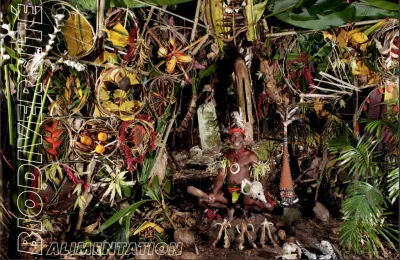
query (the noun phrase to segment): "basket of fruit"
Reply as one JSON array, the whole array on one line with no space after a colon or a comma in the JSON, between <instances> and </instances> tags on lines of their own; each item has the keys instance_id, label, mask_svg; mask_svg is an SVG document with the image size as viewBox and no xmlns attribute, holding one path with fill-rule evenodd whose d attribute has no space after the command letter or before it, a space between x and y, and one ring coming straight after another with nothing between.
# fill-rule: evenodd
<instances>
[{"instance_id":1,"label":"basket of fruit","mask_svg":"<svg viewBox=\"0 0 400 260\"><path fill-rule=\"evenodd\" d=\"M108 158L114 154L117 150L118 146L118 142L117 137L118 133L114 125L107 121L99 119L92 119L86 121L77 132L73 141L73 149L78 158L85 161L89 161L93 158L100 159Z\"/></svg>"},{"instance_id":2,"label":"basket of fruit","mask_svg":"<svg viewBox=\"0 0 400 260\"><path fill-rule=\"evenodd\" d=\"M142 85L137 77L137 74L127 68L113 66L106 69L101 73L96 85L96 94L98 113L99 116L114 116L124 121L130 120L134 119L135 115L139 113L143 108L147 99Z\"/></svg>"}]
</instances>

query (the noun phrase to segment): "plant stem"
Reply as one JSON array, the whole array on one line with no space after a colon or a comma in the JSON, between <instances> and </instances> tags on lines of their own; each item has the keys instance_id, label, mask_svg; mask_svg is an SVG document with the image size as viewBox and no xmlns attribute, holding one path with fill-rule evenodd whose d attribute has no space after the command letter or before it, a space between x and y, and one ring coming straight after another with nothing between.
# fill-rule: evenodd
<instances>
[{"instance_id":1,"label":"plant stem","mask_svg":"<svg viewBox=\"0 0 400 260\"><path fill-rule=\"evenodd\" d=\"M9 79L9 69L7 65L5 67L4 65L5 77L6 90L7 100L7 109L8 117L9 135L9 142L11 146L14 146L14 140L13 119L11 103L11 93Z\"/></svg>"},{"instance_id":2,"label":"plant stem","mask_svg":"<svg viewBox=\"0 0 400 260\"><path fill-rule=\"evenodd\" d=\"M35 128L31 145L31 149L29 154L28 157L28 164L31 162L36 141L39 134L38 134L41 124L42 116L44 108L45 100L46 100L45 98L47 95L49 87L51 83L51 79L50 77L46 85L44 94L40 109L39 114ZM31 118L28 119L31 121Z\"/></svg>"},{"instance_id":3,"label":"plant stem","mask_svg":"<svg viewBox=\"0 0 400 260\"><path fill-rule=\"evenodd\" d=\"M28 130L30 129L35 109L37 94L39 92L39 88L41 84L41 80L42 76L44 63L42 63L40 67L39 74L39 76L37 80L33 98L31 106L31 110L30 112L28 124L26 129L25 138L26 138L23 147L23 154L25 155L27 151L28 148L27 148L30 131ZM39 119L41 116L41 114L39 114ZM42 102L44 102L44 96Z\"/></svg>"},{"instance_id":4,"label":"plant stem","mask_svg":"<svg viewBox=\"0 0 400 260\"><path fill-rule=\"evenodd\" d=\"M195 16L193 25L193 29L192 29L190 41L193 41L195 39L197 28L199 16L200 10L201 0L197 0L197 3Z\"/></svg>"}]
</instances>

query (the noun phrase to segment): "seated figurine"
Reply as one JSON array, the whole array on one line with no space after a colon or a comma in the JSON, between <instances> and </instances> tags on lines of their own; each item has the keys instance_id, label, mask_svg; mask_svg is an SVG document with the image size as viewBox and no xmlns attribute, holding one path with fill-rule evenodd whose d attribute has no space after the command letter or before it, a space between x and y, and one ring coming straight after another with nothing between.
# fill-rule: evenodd
<instances>
[{"instance_id":1,"label":"seated figurine","mask_svg":"<svg viewBox=\"0 0 400 260\"><path fill-rule=\"evenodd\" d=\"M247 219L249 210L254 210L264 212L271 212L274 207L274 202L270 200L263 202L259 200L253 199L250 195L246 195L241 192L242 181L246 179L250 181L250 167L255 167L259 160L255 153L244 147L245 133L243 129L239 128L232 128L229 133L232 147L227 153L222 156L226 159L226 166L218 170L218 174L215 179L212 192L208 196L208 200L201 198L199 198L198 202L201 207L214 209L217 208L224 208L228 209L228 215L230 222L233 218L234 210L234 206L239 204L243 206L243 211L246 219Z\"/></svg>"}]
</instances>

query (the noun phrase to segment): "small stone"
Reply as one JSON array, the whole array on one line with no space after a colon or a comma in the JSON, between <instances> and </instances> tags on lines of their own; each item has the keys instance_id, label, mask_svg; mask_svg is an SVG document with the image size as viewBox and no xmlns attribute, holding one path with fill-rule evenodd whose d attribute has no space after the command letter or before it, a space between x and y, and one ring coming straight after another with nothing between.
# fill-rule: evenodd
<instances>
[{"instance_id":1,"label":"small stone","mask_svg":"<svg viewBox=\"0 0 400 260\"><path fill-rule=\"evenodd\" d=\"M329 220L329 212L327 208L322 204L319 202L317 202L313 209L314 214L315 212L315 217L320 220L324 222L328 222Z\"/></svg>"},{"instance_id":2,"label":"small stone","mask_svg":"<svg viewBox=\"0 0 400 260\"><path fill-rule=\"evenodd\" d=\"M183 252L179 258L182 259L199 259L199 255L198 257L195 253L191 252Z\"/></svg>"},{"instance_id":3,"label":"small stone","mask_svg":"<svg viewBox=\"0 0 400 260\"><path fill-rule=\"evenodd\" d=\"M284 230L281 229L277 231L279 232L277 233L279 238L281 241L285 241L286 237L286 234Z\"/></svg>"}]
</instances>

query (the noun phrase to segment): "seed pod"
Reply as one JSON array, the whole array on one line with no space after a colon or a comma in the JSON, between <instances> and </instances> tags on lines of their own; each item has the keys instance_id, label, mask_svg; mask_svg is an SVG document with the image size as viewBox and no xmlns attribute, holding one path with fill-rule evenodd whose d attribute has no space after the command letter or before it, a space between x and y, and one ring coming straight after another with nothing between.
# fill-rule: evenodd
<instances>
[{"instance_id":1,"label":"seed pod","mask_svg":"<svg viewBox=\"0 0 400 260\"><path fill-rule=\"evenodd\" d=\"M159 58L163 58L167 56L168 52L166 48L162 47L159 48L157 53Z\"/></svg>"},{"instance_id":2,"label":"seed pod","mask_svg":"<svg viewBox=\"0 0 400 260\"><path fill-rule=\"evenodd\" d=\"M118 85L118 87L122 90L126 91L128 90L130 86L130 82L129 78L125 77L121 79Z\"/></svg>"},{"instance_id":3,"label":"seed pod","mask_svg":"<svg viewBox=\"0 0 400 260\"><path fill-rule=\"evenodd\" d=\"M172 56L170 60L167 63L166 68L166 72L169 73L173 73L175 69L176 63L176 57L174 56Z\"/></svg>"},{"instance_id":4,"label":"seed pod","mask_svg":"<svg viewBox=\"0 0 400 260\"><path fill-rule=\"evenodd\" d=\"M180 56L177 56L177 60L182 63L188 63L192 61L192 57L188 55L184 55Z\"/></svg>"}]
</instances>

